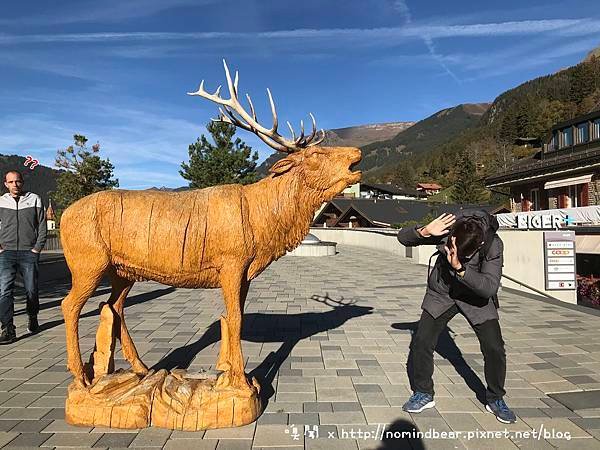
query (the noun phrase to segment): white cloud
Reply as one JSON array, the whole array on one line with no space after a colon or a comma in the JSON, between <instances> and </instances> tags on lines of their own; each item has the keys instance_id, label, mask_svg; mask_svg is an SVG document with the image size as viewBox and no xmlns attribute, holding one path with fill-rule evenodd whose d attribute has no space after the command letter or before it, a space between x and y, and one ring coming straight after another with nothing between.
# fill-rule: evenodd
<instances>
[{"instance_id":1,"label":"white cloud","mask_svg":"<svg viewBox=\"0 0 600 450\"><path fill-rule=\"evenodd\" d=\"M368 28L301 29L255 32L119 32L36 34L23 35L9 34L0 34L0 44L5 45L36 43L54 43L63 42L81 43L119 41L132 41L217 40L230 39L232 45L237 45L241 39L330 39L335 38L356 41L367 38L381 40L411 38L421 39L425 37L433 39L459 37L503 36L518 35L535 35L546 32L559 32L564 35L588 35L600 32L600 21L592 19L550 19L542 20L513 21L498 23L467 24L457 25L432 25L412 23L402 27Z\"/></svg>"},{"instance_id":2,"label":"white cloud","mask_svg":"<svg viewBox=\"0 0 600 450\"><path fill-rule=\"evenodd\" d=\"M25 113L5 115L0 122L0 154L32 155L44 165L53 167L57 149L71 145L73 133L85 134L90 144L99 141L101 146L101 155L111 161L115 167L115 175L119 180L122 187L135 189L156 186L178 187L188 184L179 174L180 163L188 160L188 145L202 134L208 135L203 121L193 122L186 119L174 117L173 112L165 109L155 112L157 105L138 99L121 98L119 102L108 103L96 100L104 94L88 91L74 93L68 98L58 93L49 93L39 89L27 93L1 96L8 103L32 104L41 103L46 110L50 104L57 114ZM254 134L241 131L238 136L260 154L260 162L272 153ZM78 103L85 98L88 104L94 104L90 114L62 114ZM199 105L199 115L204 116L210 107Z\"/></svg>"},{"instance_id":3,"label":"white cloud","mask_svg":"<svg viewBox=\"0 0 600 450\"><path fill-rule=\"evenodd\" d=\"M432 37L428 35L423 35L422 39L428 50L429 54L442 68L445 72L453 78L456 82L460 83L459 79L443 60L443 56L437 53ZM394 0L394 9L401 14L405 23L410 26L412 23L412 16L406 0Z\"/></svg>"},{"instance_id":4,"label":"white cloud","mask_svg":"<svg viewBox=\"0 0 600 450\"><path fill-rule=\"evenodd\" d=\"M47 26L89 22L97 22L104 23L151 16L163 11L183 7L195 7L218 2L216 0L104 0L100 2L89 0L79 0L66 7L61 7L50 2L53 12L44 14L36 14L10 19L0 19L0 25L11 27L24 26Z\"/></svg>"},{"instance_id":5,"label":"white cloud","mask_svg":"<svg viewBox=\"0 0 600 450\"><path fill-rule=\"evenodd\" d=\"M497 51L489 51L485 53L472 55L463 54L451 55L464 70L473 74L466 81L471 81L500 76L515 72L555 63L561 59L575 55L584 55L599 44L597 38L579 39L573 42L564 42L564 38L557 38L553 39L544 39L527 42L517 46ZM570 65L563 62L563 66Z\"/></svg>"}]
</instances>

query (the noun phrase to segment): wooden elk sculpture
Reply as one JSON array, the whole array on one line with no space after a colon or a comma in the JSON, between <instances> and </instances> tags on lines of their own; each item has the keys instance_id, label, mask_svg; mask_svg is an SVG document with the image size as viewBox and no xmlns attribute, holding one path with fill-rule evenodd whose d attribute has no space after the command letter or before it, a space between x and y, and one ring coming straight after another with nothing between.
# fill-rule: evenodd
<instances>
[{"instance_id":1,"label":"wooden elk sculpture","mask_svg":"<svg viewBox=\"0 0 600 450\"><path fill-rule=\"evenodd\" d=\"M287 155L271 167L269 176L251 185L224 185L182 192L167 192L112 190L95 193L76 202L64 212L61 222L61 237L65 257L72 275L72 288L62 303L66 331L68 367L79 387L89 386L91 381L82 364L78 334L78 322L82 308L106 274L113 287L108 303L118 316L120 327L116 337L120 338L123 354L136 374L144 375L149 371L140 359L128 331L124 317L125 299L135 281L152 280L171 286L189 288L221 288L227 313L221 320L222 341L216 368L222 371L215 385L220 388L253 389L245 376L241 344L242 313L250 282L272 262L297 246L308 232L310 223L318 207L361 178L361 173L350 169L361 160L360 149L348 147L319 147L326 133L318 137L312 113L312 132L306 136L303 127L299 136L295 135L291 126L292 140L286 139L278 133L278 119L271 93L267 91L274 121L271 128L265 128L258 122L251 98L247 96L250 112L244 109L238 99L238 73L233 80L224 61L230 99L221 98L218 88L213 95L205 91L202 82L197 92L188 94L206 98L220 105L220 119L252 132L270 146Z\"/></svg>"}]
</instances>

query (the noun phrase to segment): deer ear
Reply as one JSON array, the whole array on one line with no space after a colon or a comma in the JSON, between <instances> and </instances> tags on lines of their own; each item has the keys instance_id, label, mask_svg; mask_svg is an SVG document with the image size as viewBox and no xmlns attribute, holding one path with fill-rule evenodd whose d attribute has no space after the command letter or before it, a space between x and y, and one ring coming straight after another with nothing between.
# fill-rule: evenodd
<instances>
[{"instance_id":1,"label":"deer ear","mask_svg":"<svg viewBox=\"0 0 600 450\"><path fill-rule=\"evenodd\" d=\"M290 157L287 157L280 160L273 165L269 170L269 172L278 175L282 174L290 170L295 166L296 166L298 162Z\"/></svg>"}]
</instances>

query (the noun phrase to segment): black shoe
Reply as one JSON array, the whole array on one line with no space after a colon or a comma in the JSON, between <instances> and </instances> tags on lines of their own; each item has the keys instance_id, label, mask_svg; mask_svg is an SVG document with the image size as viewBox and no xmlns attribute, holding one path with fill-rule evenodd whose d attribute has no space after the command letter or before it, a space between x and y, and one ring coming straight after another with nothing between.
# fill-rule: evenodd
<instances>
[{"instance_id":1,"label":"black shoe","mask_svg":"<svg viewBox=\"0 0 600 450\"><path fill-rule=\"evenodd\" d=\"M39 330L39 326L37 318L37 316L29 316L29 318L27 330L29 333L37 333Z\"/></svg>"},{"instance_id":2,"label":"black shoe","mask_svg":"<svg viewBox=\"0 0 600 450\"><path fill-rule=\"evenodd\" d=\"M12 325L8 325L8 326L2 329L2 333L0 335L0 345L10 344L14 343L17 339L16 334L16 330L14 326Z\"/></svg>"}]
</instances>

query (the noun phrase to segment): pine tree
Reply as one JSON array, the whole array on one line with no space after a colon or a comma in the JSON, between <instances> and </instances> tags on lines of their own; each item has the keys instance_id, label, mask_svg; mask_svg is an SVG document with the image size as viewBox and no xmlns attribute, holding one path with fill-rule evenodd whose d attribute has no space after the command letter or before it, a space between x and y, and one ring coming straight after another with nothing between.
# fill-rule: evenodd
<instances>
[{"instance_id":1,"label":"pine tree","mask_svg":"<svg viewBox=\"0 0 600 450\"><path fill-rule=\"evenodd\" d=\"M409 162L403 162L398 165L396 170L392 178L392 181L401 186L409 188L414 188L416 182L415 175L415 170Z\"/></svg>"},{"instance_id":2,"label":"pine tree","mask_svg":"<svg viewBox=\"0 0 600 450\"><path fill-rule=\"evenodd\" d=\"M224 122L210 122L207 126L207 130L211 134L214 144L210 143L204 134L188 147L189 163L182 162L180 173L183 178L189 181L189 186L193 188L201 188L224 184L247 184L255 182L259 177L255 171L258 157L257 151L252 154L252 149L239 139L232 140L236 130L235 126Z\"/></svg>"},{"instance_id":3,"label":"pine tree","mask_svg":"<svg viewBox=\"0 0 600 450\"><path fill-rule=\"evenodd\" d=\"M55 165L60 168L67 169L57 179L57 189L50 195L61 211L79 199L96 192L111 189L119 186L118 179L113 179L113 173L114 167L108 158L104 160L99 155L100 143L93 144L90 150L86 145L88 140L84 135L74 134L74 144L64 149L58 150Z\"/></svg>"},{"instance_id":4,"label":"pine tree","mask_svg":"<svg viewBox=\"0 0 600 450\"><path fill-rule=\"evenodd\" d=\"M455 167L456 179L451 192L451 200L456 203L461 204L477 204L483 201L485 197L485 190L482 179L478 175L476 171L475 165L469 157L467 152L462 152L457 159Z\"/></svg>"},{"instance_id":5,"label":"pine tree","mask_svg":"<svg viewBox=\"0 0 600 450\"><path fill-rule=\"evenodd\" d=\"M596 88L595 69L594 70L595 61L591 62L584 62L577 65L572 68L571 83L570 87L569 100L578 105L582 102L584 98L592 94Z\"/></svg>"}]
</instances>

